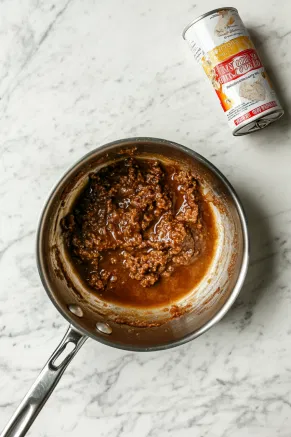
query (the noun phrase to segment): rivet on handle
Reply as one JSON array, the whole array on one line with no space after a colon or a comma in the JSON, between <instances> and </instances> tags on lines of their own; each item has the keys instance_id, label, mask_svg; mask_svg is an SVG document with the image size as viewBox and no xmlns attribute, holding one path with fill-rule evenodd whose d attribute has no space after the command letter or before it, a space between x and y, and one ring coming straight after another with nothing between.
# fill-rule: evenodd
<instances>
[{"instance_id":1,"label":"rivet on handle","mask_svg":"<svg viewBox=\"0 0 291 437\"><path fill-rule=\"evenodd\" d=\"M78 317L83 317L83 312L80 306L75 304L72 304L68 305L68 307L69 311Z\"/></svg>"},{"instance_id":2,"label":"rivet on handle","mask_svg":"<svg viewBox=\"0 0 291 437\"><path fill-rule=\"evenodd\" d=\"M104 334L110 335L112 333L112 329L107 323L97 322L96 325L96 329L100 332Z\"/></svg>"}]
</instances>

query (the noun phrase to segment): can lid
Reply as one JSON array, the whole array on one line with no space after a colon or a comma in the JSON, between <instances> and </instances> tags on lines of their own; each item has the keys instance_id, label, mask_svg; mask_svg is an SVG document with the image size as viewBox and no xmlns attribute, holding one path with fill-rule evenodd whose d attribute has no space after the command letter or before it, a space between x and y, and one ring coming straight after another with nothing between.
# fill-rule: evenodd
<instances>
[{"instance_id":1,"label":"can lid","mask_svg":"<svg viewBox=\"0 0 291 437\"><path fill-rule=\"evenodd\" d=\"M245 125L236 129L233 133L234 136L240 136L248 134L262 129L266 127L283 116L284 112L285 111L281 109L277 109L267 114L262 116L254 121L252 121Z\"/></svg>"},{"instance_id":2,"label":"can lid","mask_svg":"<svg viewBox=\"0 0 291 437\"><path fill-rule=\"evenodd\" d=\"M183 38L185 39L185 35L188 29L193 25L202 19L212 14L220 11L231 10L238 12L238 11L236 8L232 7L222 7L210 11L201 15L194 20L189 23L184 29L182 33Z\"/></svg>"}]
</instances>

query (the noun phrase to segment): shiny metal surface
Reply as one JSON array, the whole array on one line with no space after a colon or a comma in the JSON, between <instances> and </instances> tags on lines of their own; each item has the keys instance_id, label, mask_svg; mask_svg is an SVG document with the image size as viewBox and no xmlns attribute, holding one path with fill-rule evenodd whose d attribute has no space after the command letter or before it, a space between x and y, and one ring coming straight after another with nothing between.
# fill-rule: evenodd
<instances>
[{"instance_id":1,"label":"shiny metal surface","mask_svg":"<svg viewBox=\"0 0 291 437\"><path fill-rule=\"evenodd\" d=\"M76 331L73 327L69 326L69 327L63 339L51 356L31 388L2 432L0 437L21 437L25 435L57 384L69 363L84 343L87 337ZM70 343L74 345L73 350L67 354L65 352L65 348ZM63 353L65 355L60 364L56 365L55 364L56 359L61 357Z\"/></svg>"},{"instance_id":2,"label":"shiny metal surface","mask_svg":"<svg viewBox=\"0 0 291 437\"><path fill-rule=\"evenodd\" d=\"M233 188L222 174L208 161L200 155L185 147L169 141L152 138L131 138L109 143L88 154L75 164L63 177L53 190L44 208L40 221L37 236L37 263L40 276L48 296L59 311L71 325L61 343L53 354L0 437L24 436L42 407L50 395L68 364L88 337L110 346L132 351L149 351L165 349L180 345L201 335L221 319L230 308L239 293L246 275L248 264L248 237L246 221L242 206ZM166 159L171 158L184 163L198 173L208 186L215 201L223 205L221 216L225 216L225 224L231 228L231 252L226 264L223 264L222 273L228 278L222 282L213 295L200 296L201 302L179 318L173 319L168 318L164 324L155 327L141 328L115 323L108 310L101 313L96 301L80 286L78 290L73 285L73 271L63 272L56 260L55 246L61 241L60 218L67 213L68 209L88 179L88 174L109 162L132 147L136 148L138 155L157 155ZM68 342L74 343L75 347L63 360L61 364L54 366L55 360L63 353ZM148 320L153 320L160 315L150 311L146 316ZM132 310L128 317L136 317L136 310ZM194 293L191 302L198 299ZM222 246L221 252L226 248ZM222 220L222 230L224 225Z\"/></svg>"},{"instance_id":3,"label":"shiny metal surface","mask_svg":"<svg viewBox=\"0 0 291 437\"><path fill-rule=\"evenodd\" d=\"M202 19L212 14L220 11L231 10L238 12L238 11L236 8L232 7L221 7L216 9L215 9L205 13L201 15L189 23L184 29L182 33L183 38L185 39L185 34L190 27Z\"/></svg>"},{"instance_id":4,"label":"shiny metal surface","mask_svg":"<svg viewBox=\"0 0 291 437\"><path fill-rule=\"evenodd\" d=\"M128 350L145 351L165 349L179 345L196 338L220 320L229 309L238 295L247 271L248 261L248 238L246 221L242 206L233 188L222 174L208 161L200 155L185 147L169 141L151 138L134 138L117 141L101 147L86 155L67 172L52 192L44 209L40 222L37 239L37 257L39 272L44 286L50 299L65 318L84 334L110 346ZM148 329L130 327L123 325L110 323L113 329L111 337L105 337L96 331L96 322L106 322L107 318L94 310L94 304L86 305L85 299L72 291L65 281L60 279L56 276L50 256L51 252L49 238L53 226L59 227L53 220L59 214L58 206L71 192L74 199L86 180L88 174L124 150L135 146L140 153L151 153L173 157L174 159L186 161L190 165L194 164L199 171L214 189L218 197L225 200L238 237L237 245L239 258L236 264L227 290L224 290L224 295L215 307L200 315L189 313L162 326ZM79 318L74 316L68 309L68 304L78 304L82 309L85 317Z\"/></svg>"},{"instance_id":5,"label":"shiny metal surface","mask_svg":"<svg viewBox=\"0 0 291 437\"><path fill-rule=\"evenodd\" d=\"M284 115L284 110L280 109L276 109L272 111L268 111L268 113L263 115L255 120L243 125L243 126L237 128L233 133L234 136L240 136L244 135L263 129L279 119Z\"/></svg>"}]
</instances>

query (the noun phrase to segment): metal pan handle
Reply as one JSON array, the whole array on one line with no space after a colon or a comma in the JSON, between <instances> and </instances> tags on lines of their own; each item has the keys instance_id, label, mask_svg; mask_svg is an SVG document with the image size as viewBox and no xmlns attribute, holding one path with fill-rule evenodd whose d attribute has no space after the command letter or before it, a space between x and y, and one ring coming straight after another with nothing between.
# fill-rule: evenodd
<instances>
[{"instance_id":1,"label":"metal pan handle","mask_svg":"<svg viewBox=\"0 0 291 437\"><path fill-rule=\"evenodd\" d=\"M1 433L0 437L21 437L25 435L54 389L68 365L78 351L87 339L87 337L76 330L70 325L63 339L51 356L34 383L5 428ZM70 342L74 346L73 350L67 354L65 350ZM62 359L62 354L65 357Z\"/></svg>"}]
</instances>

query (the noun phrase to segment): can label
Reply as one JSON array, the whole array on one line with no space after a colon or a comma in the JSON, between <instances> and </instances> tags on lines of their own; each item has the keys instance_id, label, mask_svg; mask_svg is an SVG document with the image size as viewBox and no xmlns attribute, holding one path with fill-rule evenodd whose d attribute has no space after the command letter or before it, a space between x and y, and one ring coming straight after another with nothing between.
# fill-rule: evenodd
<instances>
[{"instance_id":1,"label":"can label","mask_svg":"<svg viewBox=\"0 0 291 437\"><path fill-rule=\"evenodd\" d=\"M248 120L255 119L261 114L274 108L282 109L268 76L246 29L236 10L232 9L225 9L207 15L188 28L185 34L185 38L189 44L197 62L201 64L206 74L210 80L220 101L222 107L227 116L228 122L233 131L241 124Z\"/></svg>"}]
</instances>

